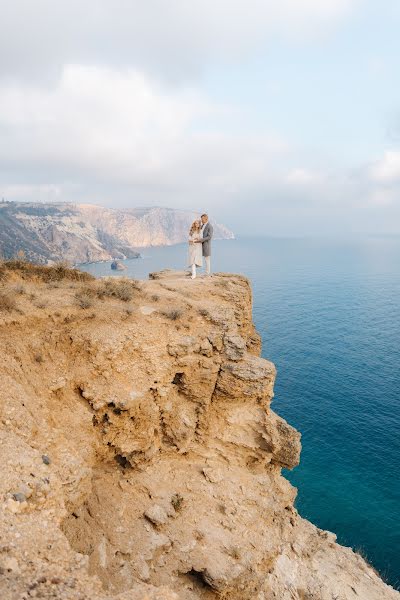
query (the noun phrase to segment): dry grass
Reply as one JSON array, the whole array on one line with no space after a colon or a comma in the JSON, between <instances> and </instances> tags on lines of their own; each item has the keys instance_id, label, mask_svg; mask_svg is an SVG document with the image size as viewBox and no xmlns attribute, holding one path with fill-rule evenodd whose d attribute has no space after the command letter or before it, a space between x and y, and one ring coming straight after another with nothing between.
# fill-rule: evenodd
<instances>
[{"instance_id":1,"label":"dry grass","mask_svg":"<svg viewBox=\"0 0 400 600\"><path fill-rule=\"evenodd\" d=\"M14 259L0 262L0 279L8 279L10 272L15 272L24 280L39 280L45 282L53 282L65 280L76 281L92 281L96 279L88 273L73 269L66 264L61 262L52 266L37 265L21 259Z\"/></svg>"},{"instance_id":2,"label":"dry grass","mask_svg":"<svg viewBox=\"0 0 400 600\"><path fill-rule=\"evenodd\" d=\"M184 503L184 498L178 493L177 493L173 495L171 499L171 503L175 511L179 513L182 508Z\"/></svg>"},{"instance_id":3,"label":"dry grass","mask_svg":"<svg viewBox=\"0 0 400 600\"><path fill-rule=\"evenodd\" d=\"M140 288L139 284L136 280L125 278L111 278L107 279L101 280L96 287L96 293L99 298L102 299L107 297L116 298L125 302L132 300L137 292Z\"/></svg>"},{"instance_id":4,"label":"dry grass","mask_svg":"<svg viewBox=\"0 0 400 600\"><path fill-rule=\"evenodd\" d=\"M226 280L218 280L218 279L214 282L220 287L225 288L229 288L230 286L230 281L225 279Z\"/></svg>"},{"instance_id":5,"label":"dry grass","mask_svg":"<svg viewBox=\"0 0 400 600\"><path fill-rule=\"evenodd\" d=\"M168 310L161 311L161 314L167 318L173 321L179 320L184 312L180 309L166 309Z\"/></svg>"},{"instance_id":6,"label":"dry grass","mask_svg":"<svg viewBox=\"0 0 400 600\"><path fill-rule=\"evenodd\" d=\"M17 310L17 304L15 299L11 294L10 292L6 292L0 291L0 311L6 312L10 312L14 310Z\"/></svg>"},{"instance_id":7,"label":"dry grass","mask_svg":"<svg viewBox=\"0 0 400 600\"><path fill-rule=\"evenodd\" d=\"M26 293L26 291L25 287L21 284L18 284L14 286L13 290L15 294L22 295Z\"/></svg>"},{"instance_id":8,"label":"dry grass","mask_svg":"<svg viewBox=\"0 0 400 600\"><path fill-rule=\"evenodd\" d=\"M240 560L241 556L240 550L239 548L235 546L230 546L232 547L226 548L226 553L231 557L236 560Z\"/></svg>"},{"instance_id":9,"label":"dry grass","mask_svg":"<svg viewBox=\"0 0 400 600\"><path fill-rule=\"evenodd\" d=\"M36 305L36 308L43 309L47 307L47 302L44 300L38 299L34 304L35 307Z\"/></svg>"},{"instance_id":10,"label":"dry grass","mask_svg":"<svg viewBox=\"0 0 400 600\"><path fill-rule=\"evenodd\" d=\"M92 307L93 305L93 296L85 291L86 290L82 290L76 294L75 297L75 301L78 306L83 309L87 309Z\"/></svg>"}]
</instances>

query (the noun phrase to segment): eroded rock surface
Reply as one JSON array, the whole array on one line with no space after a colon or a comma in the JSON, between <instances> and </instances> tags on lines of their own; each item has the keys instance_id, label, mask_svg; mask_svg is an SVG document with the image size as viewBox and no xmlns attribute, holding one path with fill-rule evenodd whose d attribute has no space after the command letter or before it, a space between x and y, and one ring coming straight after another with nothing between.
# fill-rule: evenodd
<instances>
[{"instance_id":1,"label":"eroded rock surface","mask_svg":"<svg viewBox=\"0 0 400 600\"><path fill-rule=\"evenodd\" d=\"M270 409L276 372L273 364L259 357L260 341L251 320L251 289L245 277L223 275L192 281L183 274L166 272L142 284L129 304L111 296L83 309L75 300L81 283L53 285L26 280L15 310L0 312L1 391L0 438L3 467L0 474L0 597L5 600L27 600L34 597L76 600L196 600L200 599L263 600L396 600L400 594L385 584L358 554L337 544L333 533L322 531L299 516L293 505L296 491L281 474L281 467L294 468L300 460L300 434ZM10 291L19 282L18 273L11 273L1 285ZM43 309L32 303L31 294L47 300ZM85 293L90 297L93 283L87 282Z\"/></svg>"}]
</instances>

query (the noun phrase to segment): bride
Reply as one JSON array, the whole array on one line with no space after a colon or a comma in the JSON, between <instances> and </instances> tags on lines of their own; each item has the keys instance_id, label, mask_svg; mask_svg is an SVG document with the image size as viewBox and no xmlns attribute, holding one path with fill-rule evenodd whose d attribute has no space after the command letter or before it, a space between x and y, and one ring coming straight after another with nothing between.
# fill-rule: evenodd
<instances>
[{"instance_id":1,"label":"bride","mask_svg":"<svg viewBox=\"0 0 400 600\"><path fill-rule=\"evenodd\" d=\"M189 233L189 258L188 262L192 272L191 277L192 279L196 278L196 266L201 267L203 263L202 256L202 244L197 242L202 239L201 230L202 225L200 220L195 220L192 224Z\"/></svg>"}]
</instances>

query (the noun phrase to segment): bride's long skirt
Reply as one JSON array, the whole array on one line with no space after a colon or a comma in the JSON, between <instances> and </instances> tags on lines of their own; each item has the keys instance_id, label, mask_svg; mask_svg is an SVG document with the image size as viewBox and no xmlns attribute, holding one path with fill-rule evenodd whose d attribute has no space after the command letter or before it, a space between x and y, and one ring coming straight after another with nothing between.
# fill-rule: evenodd
<instances>
[{"instance_id":1,"label":"bride's long skirt","mask_svg":"<svg viewBox=\"0 0 400 600\"><path fill-rule=\"evenodd\" d=\"M202 250L202 244L200 243L196 243L192 244L189 244L188 257L188 266L190 266L194 265L200 267L202 267L203 263Z\"/></svg>"}]
</instances>

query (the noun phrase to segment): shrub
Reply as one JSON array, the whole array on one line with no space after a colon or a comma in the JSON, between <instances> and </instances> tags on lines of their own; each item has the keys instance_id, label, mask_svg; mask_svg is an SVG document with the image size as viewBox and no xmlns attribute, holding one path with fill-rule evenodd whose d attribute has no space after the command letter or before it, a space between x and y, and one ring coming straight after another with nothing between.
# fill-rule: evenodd
<instances>
[{"instance_id":1,"label":"shrub","mask_svg":"<svg viewBox=\"0 0 400 600\"><path fill-rule=\"evenodd\" d=\"M184 499L179 493L175 493L172 497L171 499L171 503L175 511L178 512L181 510L183 505Z\"/></svg>"},{"instance_id":2,"label":"shrub","mask_svg":"<svg viewBox=\"0 0 400 600\"><path fill-rule=\"evenodd\" d=\"M93 300L92 296L85 291L80 291L82 292L78 292L75 296L75 300L77 304L80 308L85 309L89 308L93 306Z\"/></svg>"},{"instance_id":3,"label":"shrub","mask_svg":"<svg viewBox=\"0 0 400 600\"><path fill-rule=\"evenodd\" d=\"M102 299L105 297L113 297L121 300L127 302L133 299L135 293L139 288L139 284L136 280L124 278L113 278L109 279L105 279L100 282L97 288L97 296Z\"/></svg>"},{"instance_id":4,"label":"shrub","mask_svg":"<svg viewBox=\"0 0 400 600\"><path fill-rule=\"evenodd\" d=\"M47 304L44 300L38 300L35 304L36 307L40 309L42 309L46 308Z\"/></svg>"},{"instance_id":5,"label":"shrub","mask_svg":"<svg viewBox=\"0 0 400 600\"><path fill-rule=\"evenodd\" d=\"M167 318L174 321L179 320L183 313L183 311L179 309L170 309L168 310L162 311L161 314Z\"/></svg>"},{"instance_id":6,"label":"shrub","mask_svg":"<svg viewBox=\"0 0 400 600\"><path fill-rule=\"evenodd\" d=\"M45 282L51 282L64 280L79 281L95 281L94 277L88 273L70 267L65 263L61 262L51 266L37 265L18 258L0 262L0 279L5 279L10 271L18 272L22 279L27 280L38 279Z\"/></svg>"}]
</instances>

